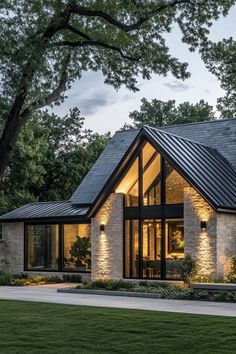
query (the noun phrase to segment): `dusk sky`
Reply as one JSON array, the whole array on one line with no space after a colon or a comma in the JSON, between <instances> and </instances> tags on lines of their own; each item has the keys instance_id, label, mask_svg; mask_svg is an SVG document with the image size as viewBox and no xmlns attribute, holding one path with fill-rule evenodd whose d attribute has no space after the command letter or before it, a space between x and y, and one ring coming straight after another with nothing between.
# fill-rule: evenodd
<instances>
[{"instance_id":1,"label":"dusk sky","mask_svg":"<svg viewBox=\"0 0 236 354\"><path fill-rule=\"evenodd\" d=\"M139 79L139 85L140 91L135 93L128 90L123 86L118 92L112 87L104 84L104 79L101 73L87 72L82 79L75 82L67 93L68 97L63 105L54 107L54 112L60 115L64 115L69 112L69 108L78 107L85 118L85 127L101 133L109 131L113 133L124 125L124 123L130 123L129 112L139 108L141 98L144 97L150 100L154 98L162 100L174 100L178 103L189 101L192 103L196 103L203 99L215 107L217 98L224 95L224 91L220 87L220 85L215 76L209 73L201 59L199 53L190 53L187 46L181 42L181 33L176 27L171 34L168 34L167 41L172 55L184 61L189 63L189 70L191 73L191 77L185 81L177 80L171 75L164 77L154 75L150 81ZM224 38L232 37L236 39L236 7L233 7L227 17L223 17L212 25L210 39L216 42Z\"/></svg>"}]
</instances>

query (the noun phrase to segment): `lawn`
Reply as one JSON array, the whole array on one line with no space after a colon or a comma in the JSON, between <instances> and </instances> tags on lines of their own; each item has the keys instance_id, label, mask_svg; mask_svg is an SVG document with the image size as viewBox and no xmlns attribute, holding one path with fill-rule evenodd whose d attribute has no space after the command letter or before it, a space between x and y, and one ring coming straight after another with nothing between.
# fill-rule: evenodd
<instances>
[{"instance_id":1,"label":"lawn","mask_svg":"<svg viewBox=\"0 0 236 354\"><path fill-rule=\"evenodd\" d=\"M156 312L85 307L66 305L36 303L30 302L0 301L0 353L15 353L47 353L76 353L80 354L87 353L140 353L144 354L153 353L166 353L170 354L181 353L215 354L236 353L236 319L232 318Z\"/></svg>"}]
</instances>

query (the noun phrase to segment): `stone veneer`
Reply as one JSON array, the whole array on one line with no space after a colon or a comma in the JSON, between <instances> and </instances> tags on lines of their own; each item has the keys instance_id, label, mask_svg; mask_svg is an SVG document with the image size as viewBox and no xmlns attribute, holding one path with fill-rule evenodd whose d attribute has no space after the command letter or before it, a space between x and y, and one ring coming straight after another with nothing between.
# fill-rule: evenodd
<instances>
[{"instance_id":1,"label":"stone veneer","mask_svg":"<svg viewBox=\"0 0 236 354\"><path fill-rule=\"evenodd\" d=\"M217 218L217 274L225 275L229 272L230 268L230 262L232 256L236 256L236 214L222 213L218 213Z\"/></svg>"},{"instance_id":2,"label":"stone veneer","mask_svg":"<svg viewBox=\"0 0 236 354\"><path fill-rule=\"evenodd\" d=\"M197 192L194 188L190 187L185 188L184 197L184 217L185 239L185 254L190 254L196 258L198 267L198 275L224 277L228 274L230 267L231 257L236 255L236 214L218 212L216 213L211 207ZM201 221L206 221L207 225L206 230L201 230L200 225Z\"/></svg>"},{"instance_id":3,"label":"stone veneer","mask_svg":"<svg viewBox=\"0 0 236 354\"><path fill-rule=\"evenodd\" d=\"M119 279L123 278L123 195L118 193L117 194L113 193L107 199L96 215L91 221L91 231L92 267L91 280L102 279ZM100 228L101 223L105 225L105 231L101 233Z\"/></svg>"},{"instance_id":4,"label":"stone veneer","mask_svg":"<svg viewBox=\"0 0 236 354\"><path fill-rule=\"evenodd\" d=\"M211 207L199 194L193 187L187 187L184 191L184 219L185 241L185 254L190 254L197 259L198 275L212 276L216 275L216 268L217 254L216 243L217 221L217 215ZM200 226L201 221L206 221L207 225L206 230L202 230Z\"/></svg>"}]
</instances>

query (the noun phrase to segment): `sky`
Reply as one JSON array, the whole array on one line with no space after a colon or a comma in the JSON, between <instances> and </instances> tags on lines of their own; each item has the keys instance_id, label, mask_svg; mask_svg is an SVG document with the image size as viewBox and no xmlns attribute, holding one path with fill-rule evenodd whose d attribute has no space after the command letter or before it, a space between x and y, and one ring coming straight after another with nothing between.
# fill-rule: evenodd
<instances>
[{"instance_id":1,"label":"sky","mask_svg":"<svg viewBox=\"0 0 236 354\"><path fill-rule=\"evenodd\" d=\"M53 111L58 115L62 116L68 113L70 108L77 107L81 110L81 115L85 118L85 127L93 130L99 133L104 133L108 131L112 133L119 129L126 123L130 124L129 113L134 110L139 110L141 104L140 100L144 97L150 100L155 98L163 101L174 100L178 103L188 101L192 103L196 103L203 99L213 106L216 107L217 98L224 95L224 91L220 88L220 84L215 77L207 70L198 53L192 53L188 50L188 46L181 42L181 37L179 29L175 28L167 37L167 42L171 54L180 60L189 63L188 69L191 73L191 77L185 81L177 80L171 75L163 77L154 74L150 80L144 80L140 79L138 82L139 91L134 93L123 87L117 91L111 86L104 84L104 78L101 73L87 72L81 79L74 82L71 88L66 94L68 97L62 105L53 107ZM234 6L227 17L223 17L212 24L209 38L216 42L231 36L236 39L236 6Z\"/></svg>"}]
</instances>

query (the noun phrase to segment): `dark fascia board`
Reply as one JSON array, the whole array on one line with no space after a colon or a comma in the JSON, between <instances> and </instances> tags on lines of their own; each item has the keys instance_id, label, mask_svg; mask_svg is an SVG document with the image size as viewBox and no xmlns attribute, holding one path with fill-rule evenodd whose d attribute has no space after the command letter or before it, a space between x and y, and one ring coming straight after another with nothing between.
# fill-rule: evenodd
<instances>
[{"instance_id":1,"label":"dark fascia board","mask_svg":"<svg viewBox=\"0 0 236 354\"><path fill-rule=\"evenodd\" d=\"M167 153L162 148L145 128L146 127L142 127L139 133L135 139L119 164L98 196L88 212L88 217L93 217L109 195L110 195L115 186L119 181L121 177L121 173L124 168L128 168L132 163L143 143L147 141L153 145L161 154L176 170L188 183L194 187L197 191L210 205L216 212L220 206L215 204L205 193L202 189L197 186L196 182L183 171L175 162L171 156Z\"/></svg>"},{"instance_id":2,"label":"dark fascia board","mask_svg":"<svg viewBox=\"0 0 236 354\"><path fill-rule=\"evenodd\" d=\"M71 217L67 216L69 217L52 217L30 218L26 218L18 219L20 218L10 219L4 219L0 220L0 224L7 223L13 223L17 222L19 223L21 222L30 224L31 223L66 223L69 221L73 222L74 223L78 222L79 223L90 223L90 218L84 216L80 218L79 216L75 217L76 216Z\"/></svg>"}]
</instances>

